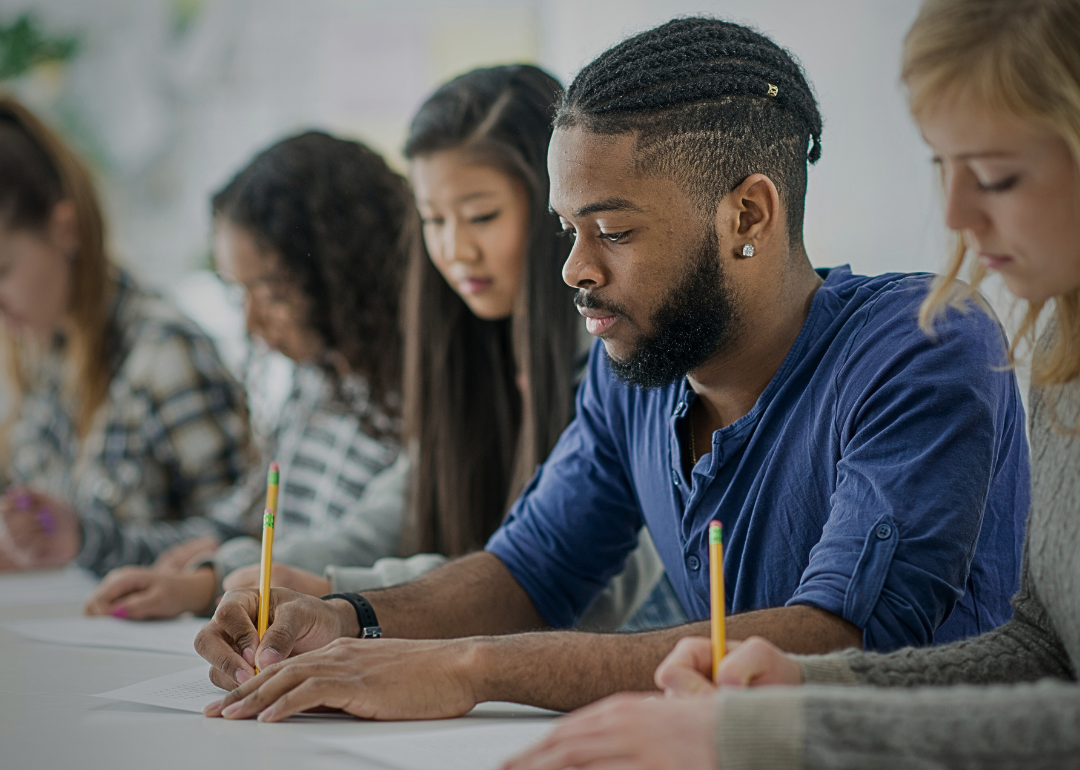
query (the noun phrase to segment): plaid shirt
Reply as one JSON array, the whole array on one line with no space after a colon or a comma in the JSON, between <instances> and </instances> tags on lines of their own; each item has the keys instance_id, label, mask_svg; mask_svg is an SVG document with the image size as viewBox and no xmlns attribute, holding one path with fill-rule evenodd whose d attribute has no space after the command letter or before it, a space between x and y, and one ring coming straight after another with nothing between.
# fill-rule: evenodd
<instances>
[{"instance_id":1,"label":"plaid shirt","mask_svg":"<svg viewBox=\"0 0 1080 770\"><path fill-rule=\"evenodd\" d=\"M7 483L21 483L71 503L80 515L84 542L76 563L101 575L120 565L151 563L164 549L196 535L213 534L224 538L237 533L229 526L205 517L211 502L229 490L240 478L245 464L248 431L242 393L223 365L211 341L192 322L158 296L142 291L125 273L117 271L111 321L110 362L114 374L105 399L84 442L79 442L70 402L62 386L65 367L62 342L42 360L8 435L10 467L2 469Z\"/></svg>"}]
</instances>

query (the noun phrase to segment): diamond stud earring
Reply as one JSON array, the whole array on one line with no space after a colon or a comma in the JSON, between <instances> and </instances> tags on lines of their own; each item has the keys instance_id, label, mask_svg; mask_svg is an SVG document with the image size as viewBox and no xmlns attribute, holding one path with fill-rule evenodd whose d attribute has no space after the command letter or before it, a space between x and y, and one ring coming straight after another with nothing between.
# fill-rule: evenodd
<instances>
[{"instance_id":1,"label":"diamond stud earring","mask_svg":"<svg viewBox=\"0 0 1080 770\"><path fill-rule=\"evenodd\" d=\"M741 252L744 257L753 257L755 253L755 247L751 244L745 244L742 248L742 252Z\"/></svg>"}]
</instances>

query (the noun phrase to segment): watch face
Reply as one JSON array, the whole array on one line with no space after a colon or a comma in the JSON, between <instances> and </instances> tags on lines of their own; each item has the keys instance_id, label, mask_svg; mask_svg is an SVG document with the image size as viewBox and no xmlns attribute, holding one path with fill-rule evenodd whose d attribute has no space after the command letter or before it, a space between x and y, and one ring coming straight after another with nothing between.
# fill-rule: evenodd
<instances>
[{"instance_id":1,"label":"watch face","mask_svg":"<svg viewBox=\"0 0 1080 770\"><path fill-rule=\"evenodd\" d=\"M380 626L371 626L369 627L364 627L362 630L361 638L382 638L382 631Z\"/></svg>"}]
</instances>

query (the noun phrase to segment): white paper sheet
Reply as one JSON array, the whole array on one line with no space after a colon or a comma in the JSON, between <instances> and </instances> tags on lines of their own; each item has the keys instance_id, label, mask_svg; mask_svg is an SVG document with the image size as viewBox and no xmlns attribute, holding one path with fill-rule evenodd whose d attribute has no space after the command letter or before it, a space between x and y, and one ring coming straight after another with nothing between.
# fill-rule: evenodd
<instances>
[{"instance_id":1,"label":"white paper sheet","mask_svg":"<svg viewBox=\"0 0 1080 770\"><path fill-rule=\"evenodd\" d=\"M309 737L314 741L401 770L495 770L505 760L537 741L553 727L552 719L544 720L512 720L503 724L455 727L418 732L405 732L379 736L340 738Z\"/></svg>"},{"instance_id":2,"label":"white paper sheet","mask_svg":"<svg viewBox=\"0 0 1080 770\"><path fill-rule=\"evenodd\" d=\"M163 621L134 621L98 616L11 621L4 622L3 626L19 634L35 640L66 645L118 648L191 655L195 657L194 639L206 621L198 619L187 619Z\"/></svg>"},{"instance_id":3,"label":"white paper sheet","mask_svg":"<svg viewBox=\"0 0 1080 770\"><path fill-rule=\"evenodd\" d=\"M82 603L89 597L98 581L92 574L76 567L66 569L24 573L0 574L0 606L19 606L62 603Z\"/></svg>"},{"instance_id":4,"label":"white paper sheet","mask_svg":"<svg viewBox=\"0 0 1080 770\"><path fill-rule=\"evenodd\" d=\"M223 698L228 691L220 689L211 683L208 678L209 666L200 667L160 677L92 696L198 713L202 713L203 708L211 702Z\"/></svg>"}]
</instances>

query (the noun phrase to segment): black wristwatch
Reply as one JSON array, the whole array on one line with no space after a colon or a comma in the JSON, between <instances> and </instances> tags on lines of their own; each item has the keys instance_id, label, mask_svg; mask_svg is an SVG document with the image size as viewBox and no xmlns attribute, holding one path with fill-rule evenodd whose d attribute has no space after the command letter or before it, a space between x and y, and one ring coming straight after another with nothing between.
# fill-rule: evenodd
<instances>
[{"instance_id":1,"label":"black wristwatch","mask_svg":"<svg viewBox=\"0 0 1080 770\"><path fill-rule=\"evenodd\" d=\"M382 631L373 608L365 598L355 593L336 593L320 597L324 600L341 599L350 603L355 610L360 630L359 638L368 639L381 638Z\"/></svg>"}]
</instances>

